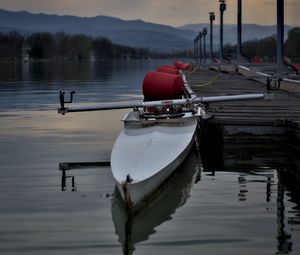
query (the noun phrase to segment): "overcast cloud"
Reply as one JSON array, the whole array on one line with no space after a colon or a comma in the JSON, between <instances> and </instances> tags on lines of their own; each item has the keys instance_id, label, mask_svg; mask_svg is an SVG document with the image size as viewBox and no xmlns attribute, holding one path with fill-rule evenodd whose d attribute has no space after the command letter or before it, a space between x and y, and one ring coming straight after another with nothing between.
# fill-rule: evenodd
<instances>
[{"instance_id":1,"label":"overcast cloud","mask_svg":"<svg viewBox=\"0 0 300 255\"><path fill-rule=\"evenodd\" d=\"M216 11L218 23L219 4L219 0L0 0L0 8L5 9L18 11L25 10L35 13L41 12L45 13L65 15L90 16L105 15L127 19L140 19L151 22L165 24L174 26L178 26L190 23L208 22L208 11ZM243 0L243 22L247 23L268 24L276 24L276 0ZM295 24L300 25L300 5L299 0L285 0L285 24ZM227 10L225 16L225 23L236 23L236 16L237 0L227 0Z\"/></svg>"}]
</instances>

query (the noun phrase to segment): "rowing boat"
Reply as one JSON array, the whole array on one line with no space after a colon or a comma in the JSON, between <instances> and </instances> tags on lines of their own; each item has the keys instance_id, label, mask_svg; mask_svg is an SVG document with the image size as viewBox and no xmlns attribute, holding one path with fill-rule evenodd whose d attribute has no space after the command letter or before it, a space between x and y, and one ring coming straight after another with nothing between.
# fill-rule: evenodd
<instances>
[{"instance_id":1,"label":"rowing boat","mask_svg":"<svg viewBox=\"0 0 300 255\"><path fill-rule=\"evenodd\" d=\"M113 176L117 182L117 186L120 193L128 208L136 207L152 195L151 194L161 186L181 163L185 158L194 142L197 126L197 118L201 116L201 110L199 106L194 109L183 113L178 116L165 115L163 119L162 116L143 116L143 112L138 110L128 113L124 119L124 127L117 139L113 147L111 155L111 167Z\"/></svg>"},{"instance_id":2,"label":"rowing boat","mask_svg":"<svg viewBox=\"0 0 300 255\"><path fill-rule=\"evenodd\" d=\"M80 112L130 108L134 109L123 118L124 127L114 144L111 155L111 166L113 177L115 178L117 188L127 208L131 210L136 209L143 205L151 196L172 174L185 158L190 150L194 142L197 128L197 120L204 117L205 113L203 105L212 102L218 102L240 100L249 100L265 98L265 94L256 94L236 95L213 97L196 97L187 84L184 74L179 75L169 74L163 74L159 72L150 72L145 76L143 87L144 101L137 101L106 103L102 103L92 106L70 107L66 107L64 103L72 103L74 91L70 92L70 101L66 102L64 99L64 92L60 91L60 102L61 106L57 111L63 115L70 112Z\"/></svg>"}]
</instances>

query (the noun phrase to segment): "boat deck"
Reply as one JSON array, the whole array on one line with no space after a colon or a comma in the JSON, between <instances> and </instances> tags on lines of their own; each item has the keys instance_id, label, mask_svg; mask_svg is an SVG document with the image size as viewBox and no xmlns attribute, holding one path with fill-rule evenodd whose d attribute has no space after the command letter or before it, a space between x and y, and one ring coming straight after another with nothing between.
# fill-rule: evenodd
<instances>
[{"instance_id":1,"label":"boat deck","mask_svg":"<svg viewBox=\"0 0 300 255\"><path fill-rule=\"evenodd\" d=\"M275 97L271 100L240 101L221 103L212 103L208 106L208 110L213 116L206 122L206 126L220 129L224 138L228 140L246 139L250 137L257 139L265 139L270 140L279 139L286 139L288 134L293 133L293 139L297 138L299 144L300 118L300 93L277 90L271 90ZM267 93L267 85L250 79L242 75L237 74L234 72L225 73L212 70L203 70L199 69L187 75L187 80L197 96L214 96L229 95L251 93Z\"/></svg>"}]
</instances>

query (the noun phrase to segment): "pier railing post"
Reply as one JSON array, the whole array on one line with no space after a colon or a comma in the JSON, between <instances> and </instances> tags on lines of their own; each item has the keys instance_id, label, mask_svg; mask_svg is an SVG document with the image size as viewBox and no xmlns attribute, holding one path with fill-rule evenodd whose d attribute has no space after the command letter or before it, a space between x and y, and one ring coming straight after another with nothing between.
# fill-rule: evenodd
<instances>
[{"instance_id":1,"label":"pier railing post","mask_svg":"<svg viewBox=\"0 0 300 255\"><path fill-rule=\"evenodd\" d=\"M193 47L194 45L193 53L193 57L195 64L196 62L196 39L195 37L193 43L194 43Z\"/></svg>"},{"instance_id":2,"label":"pier railing post","mask_svg":"<svg viewBox=\"0 0 300 255\"><path fill-rule=\"evenodd\" d=\"M242 0L238 0L238 9L237 26L237 64L241 63L240 62L240 58L242 50Z\"/></svg>"},{"instance_id":3,"label":"pier railing post","mask_svg":"<svg viewBox=\"0 0 300 255\"><path fill-rule=\"evenodd\" d=\"M283 75L283 66L284 46L284 0L277 0L277 79L282 79Z\"/></svg>"},{"instance_id":4,"label":"pier railing post","mask_svg":"<svg viewBox=\"0 0 300 255\"><path fill-rule=\"evenodd\" d=\"M203 32L201 32L203 31L199 32L199 63L201 66L202 62L202 42Z\"/></svg>"},{"instance_id":5,"label":"pier railing post","mask_svg":"<svg viewBox=\"0 0 300 255\"><path fill-rule=\"evenodd\" d=\"M215 20L215 16L214 12L211 12L209 13L210 17L210 54L211 62L213 62L213 21Z\"/></svg>"},{"instance_id":6,"label":"pier railing post","mask_svg":"<svg viewBox=\"0 0 300 255\"><path fill-rule=\"evenodd\" d=\"M199 35L197 35L196 38L196 61L198 65L199 63Z\"/></svg>"},{"instance_id":7,"label":"pier railing post","mask_svg":"<svg viewBox=\"0 0 300 255\"><path fill-rule=\"evenodd\" d=\"M206 26L203 30L203 58L204 66L206 66L206 41L207 29Z\"/></svg>"},{"instance_id":8,"label":"pier railing post","mask_svg":"<svg viewBox=\"0 0 300 255\"><path fill-rule=\"evenodd\" d=\"M219 0L220 4L220 59L223 59L224 56L223 51L223 26L224 12L226 9L226 5L225 0Z\"/></svg>"}]
</instances>

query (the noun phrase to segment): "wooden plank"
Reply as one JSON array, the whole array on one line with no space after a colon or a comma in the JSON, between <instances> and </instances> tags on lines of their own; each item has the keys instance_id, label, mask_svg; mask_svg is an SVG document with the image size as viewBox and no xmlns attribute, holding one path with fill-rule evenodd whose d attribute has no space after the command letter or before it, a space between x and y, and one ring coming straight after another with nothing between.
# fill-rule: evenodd
<instances>
[{"instance_id":1,"label":"wooden plank","mask_svg":"<svg viewBox=\"0 0 300 255\"><path fill-rule=\"evenodd\" d=\"M274 90L274 99L267 101L262 100L254 101L229 102L223 103L210 103L207 109L212 112L213 118L207 121L221 125L238 125L277 126L275 125L282 126L287 125L288 122L295 123L300 120L300 101L298 93L289 93L285 91L278 90ZM187 76L187 80L197 96L219 96L249 93L266 93L266 85L237 74L231 73L226 74L210 70L200 70L200 69ZM300 125L295 125L298 130Z\"/></svg>"}]
</instances>

